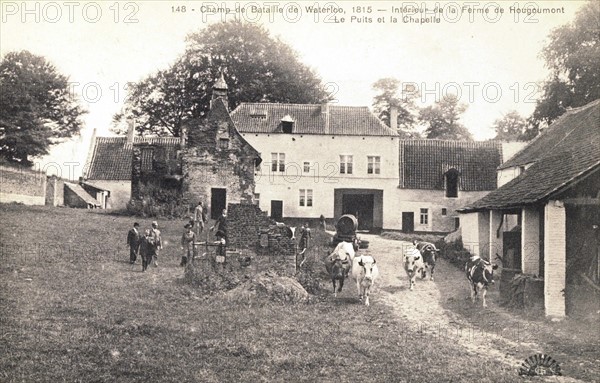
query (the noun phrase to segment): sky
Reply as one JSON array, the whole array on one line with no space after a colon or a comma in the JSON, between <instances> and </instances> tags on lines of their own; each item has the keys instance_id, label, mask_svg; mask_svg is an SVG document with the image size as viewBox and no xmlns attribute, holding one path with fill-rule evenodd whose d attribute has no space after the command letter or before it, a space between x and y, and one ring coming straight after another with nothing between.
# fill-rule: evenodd
<instances>
[{"instance_id":1,"label":"sky","mask_svg":"<svg viewBox=\"0 0 600 383\"><path fill-rule=\"evenodd\" d=\"M461 121L478 140L493 138L493 121L515 109L526 118L530 115L541 92L539 85L549 74L539 53L552 30L573 20L583 1L470 1L460 2L430 1L340 1L336 2L320 1L175 1L82 1L7 1L1 0L0 56L12 51L26 50L43 56L69 77L72 92L88 112L83 118L84 126L79 136L52 148L49 155L36 160L36 167L69 179L80 176L87 157L94 128L97 136L111 136L112 116L122 109L128 83L138 81L158 70L167 68L185 50L185 36L212 23L237 19L260 24L296 50L301 61L317 71L338 105L371 106L375 93L371 85L380 78L395 77L405 84L415 84L420 91L419 106L429 105L447 94L456 93L468 107Z\"/></svg>"}]
</instances>

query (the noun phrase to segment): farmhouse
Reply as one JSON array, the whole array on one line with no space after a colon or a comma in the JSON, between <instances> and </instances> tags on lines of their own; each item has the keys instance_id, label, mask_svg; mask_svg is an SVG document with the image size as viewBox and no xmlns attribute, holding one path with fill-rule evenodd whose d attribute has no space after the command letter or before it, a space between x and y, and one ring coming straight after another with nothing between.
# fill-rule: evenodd
<instances>
[{"instance_id":1,"label":"farmhouse","mask_svg":"<svg viewBox=\"0 0 600 383\"><path fill-rule=\"evenodd\" d=\"M495 169L503 162L503 145L498 142L467 142L432 140L401 140L394 128L388 128L365 107L340 106L327 104L314 105L243 103L232 112L232 117L241 134L270 161L263 164L258 175L255 199L259 201L260 207L277 220L283 217L315 221L321 214L330 219L336 220L344 214L353 214L359 218L359 229L369 230L388 229L401 229L406 232L451 232L460 224L455 208L482 197L496 187Z\"/></svg>"},{"instance_id":2,"label":"farmhouse","mask_svg":"<svg viewBox=\"0 0 600 383\"><path fill-rule=\"evenodd\" d=\"M269 212L274 219L289 218L298 218L316 221L321 214L330 219L337 218L346 213L358 215L360 229L374 229L393 226L393 215L383 207L393 205L394 194L390 192L397 187L398 151L399 138L395 131L386 126L365 107L355 107L331 105L243 103L232 112L232 118L241 133L269 162L264 164L257 175L255 197L261 209Z\"/></svg>"},{"instance_id":3,"label":"farmhouse","mask_svg":"<svg viewBox=\"0 0 600 383\"><path fill-rule=\"evenodd\" d=\"M462 233L464 243L472 245L469 249L487 258L501 256L504 264L523 273L543 277L544 283L544 303L546 315L561 317L581 309L598 310L600 265L598 259L599 254L600 212L600 99L583 107L569 110L519 153L498 168L498 179L504 183L500 188L460 209L463 218ZM507 228L504 224L510 216L516 217L517 225Z\"/></svg>"}]
</instances>

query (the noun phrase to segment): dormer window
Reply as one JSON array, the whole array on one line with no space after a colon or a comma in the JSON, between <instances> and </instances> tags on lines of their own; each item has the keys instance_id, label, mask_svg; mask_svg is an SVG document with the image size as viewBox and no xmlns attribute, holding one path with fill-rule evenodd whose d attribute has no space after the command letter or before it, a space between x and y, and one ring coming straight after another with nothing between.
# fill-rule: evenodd
<instances>
[{"instance_id":1,"label":"dormer window","mask_svg":"<svg viewBox=\"0 0 600 383\"><path fill-rule=\"evenodd\" d=\"M289 134L293 133L294 122L293 118L289 115L284 116L281 121L282 131L284 133Z\"/></svg>"},{"instance_id":2,"label":"dormer window","mask_svg":"<svg viewBox=\"0 0 600 383\"><path fill-rule=\"evenodd\" d=\"M264 111L255 111L249 114L252 119L265 120L266 120L267 116L266 112Z\"/></svg>"},{"instance_id":3,"label":"dormer window","mask_svg":"<svg viewBox=\"0 0 600 383\"><path fill-rule=\"evenodd\" d=\"M459 175L459 171L453 168L447 171L445 175L446 197L449 198L458 198Z\"/></svg>"}]
</instances>

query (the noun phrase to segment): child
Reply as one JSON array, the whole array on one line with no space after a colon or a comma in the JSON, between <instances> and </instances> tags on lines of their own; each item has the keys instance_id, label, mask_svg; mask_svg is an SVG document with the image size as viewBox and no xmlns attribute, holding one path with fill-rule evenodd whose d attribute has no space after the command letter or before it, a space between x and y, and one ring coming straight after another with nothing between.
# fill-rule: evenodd
<instances>
[{"instance_id":1,"label":"child","mask_svg":"<svg viewBox=\"0 0 600 383\"><path fill-rule=\"evenodd\" d=\"M155 252L155 243L154 239L151 235L149 229L146 229L143 236L140 239L140 244L139 251L142 258L142 270L144 273L151 262Z\"/></svg>"},{"instance_id":2,"label":"child","mask_svg":"<svg viewBox=\"0 0 600 383\"><path fill-rule=\"evenodd\" d=\"M196 240L196 236L192 229L192 225L189 223L184 226L185 227L185 231L182 236L181 241L181 248L183 251L183 253L181 261L180 266L186 266L189 258L190 262L193 258L194 252L194 243Z\"/></svg>"}]
</instances>

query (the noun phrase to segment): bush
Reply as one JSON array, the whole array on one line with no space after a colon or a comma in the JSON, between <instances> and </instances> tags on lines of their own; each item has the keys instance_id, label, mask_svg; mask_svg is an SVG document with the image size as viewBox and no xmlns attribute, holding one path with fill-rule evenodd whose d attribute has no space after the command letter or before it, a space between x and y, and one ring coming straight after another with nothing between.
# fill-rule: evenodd
<instances>
[{"instance_id":1,"label":"bush","mask_svg":"<svg viewBox=\"0 0 600 383\"><path fill-rule=\"evenodd\" d=\"M435 246L440 250L440 257L445 259L461 269L463 269L465 264L472 254L463 247L462 239L460 236L456 241L450 242L445 242L442 238L435 242Z\"/></svg>"},{"instance_id":2,"label":"bush","mask_svg":"<svg viewBox=\"0 0 600 383\"><path fill-rule=\"evenodd\" d=\"M441 235L427 234L422 234L395 232L381 232L381 237L388 239L395 240L411 242L414 240L435 243L443 237Z\"/></svg>"},{"instance_id":3,"label":"bush","mask_svg":"<svg viewBox=\"0 0 600 383\"><path fill-rule=\"evenodd\" d=\"M127 204L127 212L132 215L147 217L181 218L189 214L189 206L176 199L171 201L164 202L160 202L152 198L141 200L132 199Z\"/></svg>"}]
</instances>

